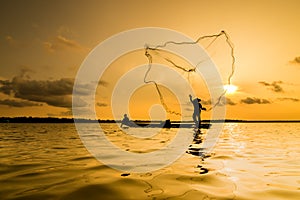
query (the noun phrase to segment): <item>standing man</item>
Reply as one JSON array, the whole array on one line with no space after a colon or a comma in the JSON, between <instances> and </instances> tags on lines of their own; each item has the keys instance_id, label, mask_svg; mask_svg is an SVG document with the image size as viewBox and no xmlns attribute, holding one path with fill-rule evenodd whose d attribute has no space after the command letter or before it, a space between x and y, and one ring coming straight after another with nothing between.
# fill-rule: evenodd
<instances>
[{"instance_id":1,"label":"standing man","mask_svg":"<svg viewBox=\"0 0 300 200\"><path fill-rule=\"evenodd\" d=\"M193 118L193 120L195 124L196 128L200 128L201 124L201 112L202 110L206 110L206 108L202 107L201 102L200 104L201 100L201 99L198 98L192 99L192 95L189 95L190 100L192 103L194 107Z\"/></svg>"}]
</instances>

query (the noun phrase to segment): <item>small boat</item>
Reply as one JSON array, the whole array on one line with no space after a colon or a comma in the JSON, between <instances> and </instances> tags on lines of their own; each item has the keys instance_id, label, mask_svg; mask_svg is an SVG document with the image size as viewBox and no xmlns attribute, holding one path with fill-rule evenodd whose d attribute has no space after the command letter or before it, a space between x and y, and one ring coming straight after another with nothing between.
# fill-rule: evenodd
<instances>
[{"instance_id":1,"label":"small boat","mask_svg":"<svg viewBox=\"0 0 300 200\"><path fill-rule=\"evenodd\" d=\"M136 121L129 124L126 124L127 127L135 127L152 128L195 128L195 124L194 123L190 123L184 122L185 123L177 122L172 122L169 120L167 120L163 122L136 122ZM203 123L200 125L200 129L209 129L211 126L211 124L209 123Z\"/></svg>"}]
</instances>

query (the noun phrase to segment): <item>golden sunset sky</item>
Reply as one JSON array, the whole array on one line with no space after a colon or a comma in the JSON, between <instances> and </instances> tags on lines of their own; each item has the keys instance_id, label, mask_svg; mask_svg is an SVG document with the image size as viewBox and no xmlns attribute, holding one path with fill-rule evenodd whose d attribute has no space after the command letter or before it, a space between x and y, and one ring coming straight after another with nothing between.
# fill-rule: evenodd
<instances>
[{"instance_id":1,"label":"golden sunset sky","mask_svg":"<svg viewBox=\"0 0 300 200\"><path fill-rule=\"evenodd\" d=\"M0 116L38 116L72 117L71 112L73 82L80 66L89 53L100 43L111 36L120 32L136 28L151 27L159 27L171 29L184 34L196 40L199 36L216 34L223 30L228 33L235 47L236 71L232 79L232 84L238 87L236 92L227 95L226 118L231 119L294 120L300 118L300 0L252 0L242 1L238 0L184 1L159 0L149 1L138 0L134 1L110 0L87 1L67 0L28 0L24 1L8 0L1 1L0 12ZM103 79L103 84L99 84L96 110L99 117L103 119L111 119L109 89L113 89L113 84L124 71L120 65L112 66ZM230 72L230 53L224 38L219 38L207 51L211 58L218 68L224 81ZM148 109L152 106L145 102L146 113L143 109L143 103L137 101L130 111L132 118L147 118ZM155 97L155 91L151 94L151 89L147 89L147 100ZM210 100L209 94L201 93L200 97L205 100ZM209 118L209 112L203 112L203 118ZM128 60L135 64L135 59L132 55ZM134 96L143 95L142 91L137 91ZM140 62L139 54L137 53L136 63Z\"/></svg>"}]
</instances>

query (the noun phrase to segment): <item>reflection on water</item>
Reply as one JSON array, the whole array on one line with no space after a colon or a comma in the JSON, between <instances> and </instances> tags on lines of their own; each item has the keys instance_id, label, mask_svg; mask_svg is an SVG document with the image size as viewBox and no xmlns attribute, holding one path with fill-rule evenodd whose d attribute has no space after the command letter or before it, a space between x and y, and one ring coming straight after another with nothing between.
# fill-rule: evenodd
<instances>
[{"instance_id":1,"label":"reflection on water","mask_svg":"<svg viewBox=\"0 0 300 200\"><path fill-rule=\"evenodd\" d=\"M297 199L300 195L300 124L225 124L223 132L211 156L203 160L198 157L189 154L185 154L173 164L160 170L149 173L136 174L132 173L121 177L122 173L105 166L92 157L82 144L73 124L0 124L0 199L150 199L277 199ZM160 136L154 136L154 139L136 143L115 126L110 124L105 124L105 133L115 144L126 150L136 152L140 151L144 152L153 151L170 142L174 134L172 129L160 132ZM208 173L201 174L201 168L208 169ZM118 154L113 155L122 162L122 158ZM123 137L127 137L124 142Z\"/></svg>"}]
</instances>

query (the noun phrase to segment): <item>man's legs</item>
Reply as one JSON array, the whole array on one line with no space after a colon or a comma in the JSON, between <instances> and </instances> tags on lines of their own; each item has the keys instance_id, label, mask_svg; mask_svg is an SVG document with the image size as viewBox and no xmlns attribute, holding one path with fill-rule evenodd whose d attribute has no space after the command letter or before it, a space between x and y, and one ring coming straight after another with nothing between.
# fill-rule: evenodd
<instances>
[{"instance_id":1,"label":"man's legs","mask_svg":"<svg viewBox=\"0 0 300 200\"><path fill-rule=\"evenodd\" d=\"M198 115L198 128L200 128L201 124L201 112L199 112Z\"/></svg>"},{"instance_id":2,"label":"man's legs","mask_svg":"<svg viewBox=\"0 0 300 200\"><path fill-rule=\"evenodd\" d=\"M195 124L195 125L198 129L200 126L200 122L201 124L200 120L200 116L198 112L194 112L193 115L193 120Z\"/></svg>"}]
</instances>

